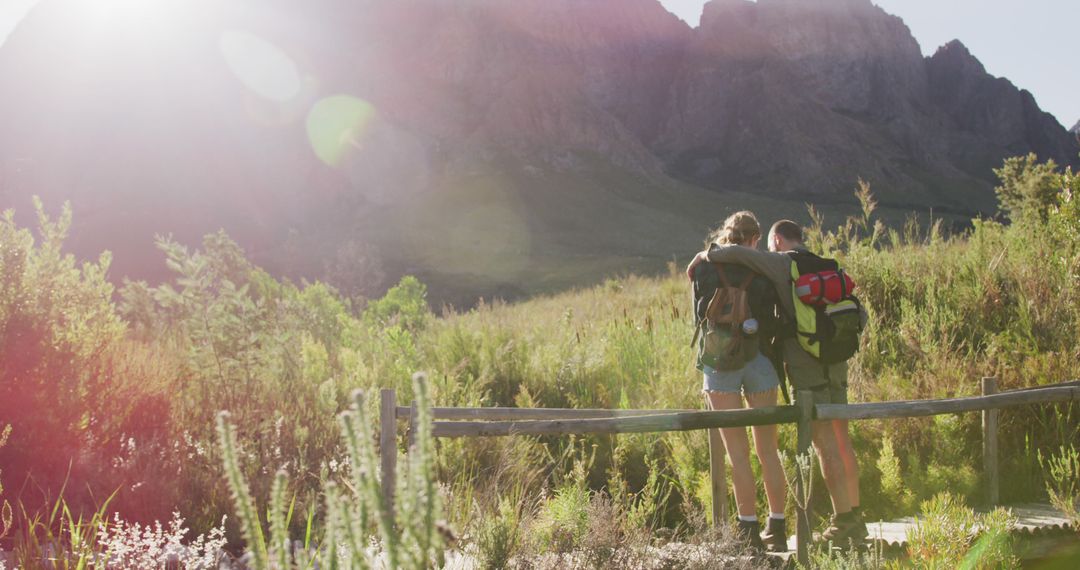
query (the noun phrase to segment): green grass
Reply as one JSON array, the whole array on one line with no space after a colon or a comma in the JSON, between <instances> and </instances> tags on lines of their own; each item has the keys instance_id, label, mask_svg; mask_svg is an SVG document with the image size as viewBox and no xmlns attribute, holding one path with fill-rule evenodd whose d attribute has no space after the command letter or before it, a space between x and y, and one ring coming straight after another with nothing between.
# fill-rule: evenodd
<instances>
[{"instance_id":1,"label":"green grass","mask_svg":"<svg viewBox=\"0 0 1080 570\"><path fill-rule=\"evenodd\" d=\"M352 391L394 387L406 406L414 372L427 372L434 406L701 408L700 380L692 362L689 287L678 263L661 275L613 277L595 285L534 296L523 303L483 302L466 311L430 312L423 284L409 278L366 307L350 306L330 286L281 282L251 264L237 245L218 233L192 252L164 239L161 246L176 279L160 286L128 284L115 305L104 278L107 262L79 267L58 252L67 224L44 221L41 243L9 220L0 229L5 282L0 308L5 325L24 332L16 380L26 386L50 386L51 403L11 409L13 466L45 472L60 461L31 463L36 442L22 433L49 433L82 453L79 486L124 490L112 504L124 512L161 517L178 508L198 533L211 529L232 506L213 423L217 410L228 409L238 454L227 459L235 489L242 480L255 504L283 504L277 470L287 468L294 512L316 514L313 523L292 516L289 529L271 528L272 535L311 535L304 527L337 528L339 544L354 539L342 521L364 516L327 510L325 493L354 492L366 483L349 480L348 457L364 451L343 444L335 415L353 405L352 418L374 418L375 402L353 403ZM879 401L973 395L982 376L998 376L1001 390L1080 378L1080 245L1076 241L1080 215L1069 196L1044 220L1008 226L980 221L969 234L949 236L914 222L890 231L863 195L866 208L829 232L830 220L810 225L810 244L843 261L872 317L849 378L853 401ZM430 497L437 480L450 525L470 537L483 533L491 555L503 559L515 545L499 527L476 527L487 516L501 517L516 528L570 528L571 545L590 544L579 536L581 511L588 529L600 528L597 512L613 512L636 527L604 530L608 536L691 535L702 530L709 497L702 489L709 466L704 432L616 436L475 438L437 441L432 476L407 482ZM978 416L972 415L853 423L853 435L862 470L863 509L872 518L906 514L945 490L969 502L976 502L980 469ZM1055 450L1080 438L1076 403L1001 411L1002 499L1015 502L1046 497L1038 450ZM622 226L625 245L659 257L665 239L700 243L700 229L683 238L606 220L597 228L567 227L565 245L549 239L526 256L546 255L553 265L562 250L592 231L609 234ZM544 273L542 265L501 266L500 248L484 244L477 252L507 281ZM440 263L436 239L425 230L417 233L418 250ZM457 258L462 274L483 275L486 261ZM790 454L795 444L792 426L781 427L781 448ZM636 223L644 224L655 198L631 194L643 207ZM468 228L454 240L484 241L483 228ZM515 496L518 510L508 514L500 497ZM816 513L828 512L826 496L812 498ZM550 279L572 279L585 263ZM511 226L495 223L489 231L504 234ZM476 192L497 192L469 179ZM259 530L248 527L250 542L259 542Z\"/></svg>"}]
</instances>

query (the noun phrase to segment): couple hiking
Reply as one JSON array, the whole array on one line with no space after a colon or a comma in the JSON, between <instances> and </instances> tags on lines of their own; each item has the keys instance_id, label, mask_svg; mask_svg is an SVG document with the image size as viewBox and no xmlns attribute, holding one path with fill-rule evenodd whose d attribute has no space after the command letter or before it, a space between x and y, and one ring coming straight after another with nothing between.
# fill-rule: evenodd
<instances>
[{"instance_id":1,"label":"couple hiking","mask_svg":"<svg viewBox=\"0 0 1080 570\"><path fill-rule=\"evenodd\" d=\"M739 212L730 216L710 237L710 247L696 255L686 271L693 284L698 369L704 373L703 392L711 410L742 408L744 396L749 407L776 406L781 386L787 399L785 376L800 394L811 394L815 404L847 404L847 361L858 348L858 338L865 323L865 313L850 291L855 286L833 260L823 259L805 250L801 226L785 219L773 225L767 237L767 252L758 250L762 230L752 212ZM720 429L731 463L740 537L754 550L787 551L785 516L786 482L778 451L776 424L752 427L770 514L763 535L756 513L756 487L751 469L746 428ZM861 544L868 534L859 509L858 467L845 421L816 421L812 423L812 438L835 512L830 525L820 538L838 545Z\"/></svg>"}]
</instances>

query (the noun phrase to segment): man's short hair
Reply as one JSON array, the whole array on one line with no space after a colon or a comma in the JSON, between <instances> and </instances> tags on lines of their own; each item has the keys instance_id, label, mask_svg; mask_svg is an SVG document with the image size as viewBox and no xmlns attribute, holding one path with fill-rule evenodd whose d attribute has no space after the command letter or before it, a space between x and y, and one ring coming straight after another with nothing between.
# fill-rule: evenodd
<instances>
[{"instance_id":1,"label":"man's short hair","mask_svg":"<svg viewBox=\"0 0 1080 570\"><path fill-rule=\"evenodd\" d=\"M796 223L790 220L780 220L773 224L770 231L771 234L779 235L789 242L798 243L803 243L803 232L801 227Z\"/></svg>"}]
</instances>

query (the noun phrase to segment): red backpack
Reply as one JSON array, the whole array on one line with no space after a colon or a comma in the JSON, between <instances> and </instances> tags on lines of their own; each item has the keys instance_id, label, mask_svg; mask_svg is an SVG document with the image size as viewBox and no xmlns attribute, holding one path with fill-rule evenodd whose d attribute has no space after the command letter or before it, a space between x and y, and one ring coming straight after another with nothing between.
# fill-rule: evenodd
<instances>
[{"instance_id":1,"label":"red backpack","mask_svg":"<svg viewBox=\"0 0 1080 570\"><path fill-rule=\"evenodd\" d=\"M802 274L795 282L795 293L803 303L814 306L820 306L837 303L850 295L856 286L855 282L841 269Z\"/></svg>"}]
</instances>

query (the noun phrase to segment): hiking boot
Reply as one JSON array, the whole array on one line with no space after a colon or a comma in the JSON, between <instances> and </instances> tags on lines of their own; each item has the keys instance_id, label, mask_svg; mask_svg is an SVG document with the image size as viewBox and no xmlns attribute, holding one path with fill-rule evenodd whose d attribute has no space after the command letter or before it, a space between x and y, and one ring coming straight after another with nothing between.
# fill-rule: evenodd
<instances>
[{"instance_id":1,"label":"hiking boot","mask_svg":"<svg viewBox=\"0 0 1080 570\"><path fill-rule=\"evenodd\" d=\"M786 527L786 519L778 519L770 517L768 520L766 531L762 534L761 538L768 552L786 552L788 549Z\"/></svg>"},{"instance_id":2,"label":"hiking boot","mask_svg":"<svg viewBox=\"0 0 1080 570\"><path fill-rule=\"evenodd\" d=\"M759 521L749 521L737 520L736 535L741 543L747 546L750 551L755 554L761 554L765 552L765 546L760 535L761 527Z\"/></svg>"},{"instance_id":3,"label":"hiking boot","mask_svg":"<svg viewBox=\"0 0 1080 570\"><path fill-rule=\"evenodd\" d=\"M847 547L850 543L856 545L860 545L865 541L867 534L865 524L849 512L841 515L834 515L831 520L830 527L820 534L820 539L826 542L830 542L837 547Z\"/></svg>"},{"instance_id":4,"label":"hiking boot","mask_svg":"<svg viewBox=\"0 0 1080 570\"><path fill-rule=\"evenodd\" d=\"M861 513L857 512L853 512L855 523L849 538L857 543L862 543L867 541L869 537L869 532Z\"/></svg>"}]
</instances>

